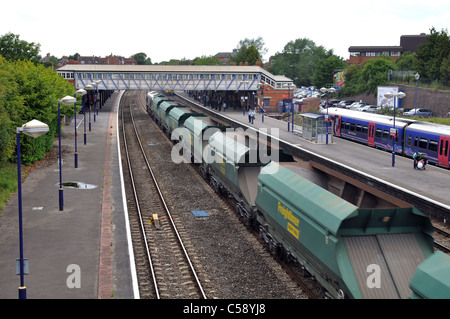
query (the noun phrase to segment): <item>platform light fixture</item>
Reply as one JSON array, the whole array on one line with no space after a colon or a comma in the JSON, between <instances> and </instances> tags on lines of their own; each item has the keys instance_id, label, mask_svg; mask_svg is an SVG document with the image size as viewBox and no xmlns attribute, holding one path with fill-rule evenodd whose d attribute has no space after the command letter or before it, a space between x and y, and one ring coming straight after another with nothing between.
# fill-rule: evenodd
<instances>
[{"instance_id":1,"label":"platform light fixture","mask_svg":"<svg viewBox=\"0 0 450 319\"><path fill-rule=\"evenodd\" d=\"M91 109L90 100L91 92L94 88L91 84L87 84L84 89L88 92L87 99L87 105L89 109L89 131L91 131ZM86 124L85 125L85 137L86 135ZM85 138L85 145L86 143L86 136ZM86 121L84 122L86 123Z\"/></svg>"},{"instance_id":2,"label":"platform light fixture","mask_svg":"<svg viewBox=\"0 0 450 319\"><path fill-rule=\"evenodd\" d=\"M333 93L337 90L336 89L332 87L327 89L328 88L323 87L319 90L323 93L326 93L327 98L326 101L326 111L327 111L326 115L326 119L325 123L326 127L326 144L328 144L328 134L329 134L328 130L329 116L328 112L329 104L329 93Z\"/></svg>"},{"instance_id":3,"label":"platform light fixture","mask_svg":"<svg viewBox=\"0 0 450 319\"><path fill-rule=\"evenodd\" d=\"M74 125L75 141L75 145L74 164L75 168L78 168L78 162L77 143L77 126L76 117L77 111L76 106L76 102L75 100L74 107ZM88 92L84 91L86 90L80 89L79 90L75 92L75 96L74 96L75 98L77 94L78 95L82 97Z\"/></svg>"},{"instance_id":4,"label":"platform light fixture","mask_svg":"<svg viewBox=\"0 0 450 319\"><path fill-rule=\"evenodd\" d=\"M414 76L416 81L415 96L415 115L417 112L417 95L418 87L418 83L420 76L420 75L417 71L416 74Z\"/></svg>"},{"instance_id":5,"label":"platform light fixture","mask_svg":"<svg viewBox=\"0 0 450 319\"><path fill-rule=\"evenodd\" d=\"M295 88L295 84L291 83L290 83L282 85L285 87L288 87L288 99L291 100L291 104L292 122L292 132L294 132L294 111L293 102L290 95L290 91L291 87ZM290 130L290 122L288 117L288 133Z\"/></svg>"},{"instance_id":6,"label":"platform light fixture","mask_svg":"<svg viewBox=\"0 0 450 319\"><path fill-rule=\"evenodd\" d=\"M35 119L31 121L26 123L20 127L16 127L17 149L17 155L18 189L18 197L19 231L19 254L20 258L17 261L19 265L18 267L20 276L20 286L18 289L18 293L19 299L26 299L26 288L24 283L25 267L25 260L23 254L23 234L22 211L22 198L21 175L21 158L20 135L21 132L26 135L37 138L45 134L49 131L48 125Z\"/></svg>"},{"instance_id":7,"label":"platform light fixture","mask_svg":"<svg viewBox=\"0 0 450 319\"><path fill-rule=\"evenodd\" d=\"M399 92L395 93L389 92L387 92L383 95L388 99L394 98L394 111L393 124L393 128L391 129L390 136L392 136L392 149L393 147L392 154L392 167L396 166L395 165L395 141L398 136L397 130L395 126L396 112L396 100L399 98L403 98L407 95L403 92Z\"/></svg>"},{"instance_id":8,"label":"platform light fixture","mask_svg":"<svg viewBox=\"0 0 450 319\"><path fill-rule=\"evenodd\" d=\"M244 117L245 115L245 110L247 105L246 98L246 85L250 82L248 81L243 81L245 80L239 82L242 84L244 84L244 99L243 112Z\"/></svg>"},{"instance_id":9,"label":"platform light fixture","mask_svg":"<svg viewBox=\"0 0 450 319\"><path fill-rule=\"evenodd\" d=\"M99 80L96 81L97 85L97 99L98 103L96 107L96 113L98 117L98 115L99 107L101 103L100 104L100 100L99 87L102 82L103 81L99 79Z\"/></svg>"},{"instance_id":10,"label":"platform light fixture","mask_svg":"<svg viewBox=\"0 0 450 319\"><path fill-rule=\"evenodd\" d=\"M62 157L61 150L61 124L60 105L62 104L66 105L70 105L76 102L76 98L75 98L71 96L67 96L58 101L58 128L59 150L59 177L60 181L59 194L59 211L63 211L64 204L63 197L62 175L62 160L61 155Z\"/></svg>"}]
</instances>

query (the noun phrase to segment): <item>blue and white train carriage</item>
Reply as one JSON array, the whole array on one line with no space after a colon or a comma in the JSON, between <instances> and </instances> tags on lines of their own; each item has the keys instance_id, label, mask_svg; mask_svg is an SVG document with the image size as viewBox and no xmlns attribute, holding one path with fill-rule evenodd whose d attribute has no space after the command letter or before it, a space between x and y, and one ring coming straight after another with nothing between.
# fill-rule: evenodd
<instances>
[{"instance_id":1,"label":"blue and white train carriage","mask_svg":"<svg viewBox=\"0 0 450 319\"><path fill-rule=\"evenodd\" d=\"M392 139L395 138L394 147L397 154L410 157L416 152L421 152L426 153L430 163L450 168L449 157L450 131L450 126L427 122L423 122L399 117L395 117L395 131L394 128L394 117L378 114L359 112L345 109L333 108L329 108L327 113L330 115L332 126L332 133L337 136L391 152L393 145ZM322 113L326 114L327 110L323 110Z\"/></svg>"}]
</instances>

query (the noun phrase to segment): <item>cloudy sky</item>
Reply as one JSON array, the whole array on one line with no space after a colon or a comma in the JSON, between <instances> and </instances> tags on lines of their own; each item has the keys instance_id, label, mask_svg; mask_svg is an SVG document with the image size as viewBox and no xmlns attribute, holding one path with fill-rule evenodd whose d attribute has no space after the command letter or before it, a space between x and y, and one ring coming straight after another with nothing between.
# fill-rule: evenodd
<instances>
[{"instance_id":1,"label":"cloudy sky","mask_svg":"<svg viewBox=\"0 0 450 319\"><path fill-rule=\"evenodd\" d=\"M269 52L263 59L282 51L287 42L306 37L343 58L348 58L348 47L369 45L382 46L398 46L401 35L428 33L432 26L438 31L449 29L450 15L450 1L446 0L379 0L375 1L351 0L332 1L264 0L257 1L241 0L214 1L210 0L126 1L85 1L16 0L4 2L0 5L0 36L10 32L19 35L22 41L40 43L42 57L49 53L57 57L74 54L104 56L111 54L128 57L139 52L144 52L154 63L172 59L191 59L204 55L209 56L221 52L231 52L242 39L262 37Z\"/></svg>"}]
</instances>

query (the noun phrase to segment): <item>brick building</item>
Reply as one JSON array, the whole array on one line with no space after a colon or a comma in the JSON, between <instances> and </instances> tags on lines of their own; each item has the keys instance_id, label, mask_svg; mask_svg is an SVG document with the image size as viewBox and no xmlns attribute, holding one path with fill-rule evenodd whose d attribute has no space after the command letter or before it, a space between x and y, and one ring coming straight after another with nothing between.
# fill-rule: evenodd
<instances>
[{"instance_id":1,"label":"brick building","mask_svg":"<svg viewBox=\"0 0 450 319\"><path fill-rule=\"evenodd\" d=\"M427 40L427 35L423 33L419 35L402 35L400 38L400 46L350 46L348 50L350 55L349 62L351 64L358 63L362 63L370 59L375 58L382 56L388 56L394 61L405 52L417 52L419 45L426 44Z\"/></svg>"}]
</instances>

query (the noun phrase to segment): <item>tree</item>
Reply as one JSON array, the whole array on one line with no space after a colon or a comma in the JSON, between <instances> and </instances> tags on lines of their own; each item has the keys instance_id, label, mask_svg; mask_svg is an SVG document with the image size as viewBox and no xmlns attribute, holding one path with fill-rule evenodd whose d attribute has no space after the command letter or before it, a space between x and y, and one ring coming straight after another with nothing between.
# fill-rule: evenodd
<instances>
[{"instance_id":1,"label":"tree","mask_svg":"<svg viewBox=\"0 0 450 319\"><path fill-rule=\"evenodd\" d=\"M381 57L368 60L362 64L353 64L347 67L345 75L345 83L341 93L347 95L356 95L364 93L372 94L376 94L378 86L382 86L387 84L387 75L389 70L395 69L395 64L388 56L382 56Z\"/></svg>"},{"instance_id":2,"label":"tree","mask_svg":"<svg viewBox=\"0 0 450 319\"><path fill-rule=\"evenodd\" d=\"M445 58L444 58L442 62L440 71L441 77L441 81L444 81L448 83L450 82L450 52L449 55Z\"/></svg>"},{"instance_id":3,"label":"tree","mask_svg":"<svg viewBox=\"0 0 450 319\"><path fill-rule=\"evenodd\" d=\"M255 39L249 39L247 38L239 42L236 55L229 60L237 64L246 62L250 65L255 65L257 60L261 60L263 55L267 53L267 49L264 46L265 44L262 38L263 37L259 37Z\"/></svg>"},{"instance_id":4,"label":"tree","mask_svg":"<svg viewBox=\"0 0 450 319\"><path fill-rule=\"evenodd\" d=\"M6 59L11 61L22 60L29 60L36 64L39 63L39 57L40 45L33 42L30 43L19 39L19 35L17 35L10 33L8 33L0 37L0 55Z\"/></svg>"},{"instance_id":5,"label":"tree","mask_svg":"<svg viewBox=\"0 0 450 319\"><path fill-rule=\"evenodd\" d=\"M305 38L297 39L286 44L281 54L277 52L272 59L272 63L271 72L274 74L282 74L292 79L297 78L294 83L298 86L301 85L310 86L312 83L312 78L316 65L319 60L327 58L333 55L333 51L331 50L327 51L323 46L317 46L312 40Z\"/></svg>"},{"instance_id":6,"label":"tree","mask_svg":"<svg viewBox=\"0 0 450 319\"><path fill-rule=\"evenodd\" d=\"M217 57L213 56L200 56L202 57L197 57L194 59L192 64L195 65L221 65L221 64L220 60Z\"/></svg>"},{"instance_id":7,"label":"tree","mask_svg":"<svg viewBox=\"0 0 450 319\"><path fill-rule=\"evenodd\" d=\"M151 59L148 57L147 56L145 53L141 52L142 53L138 53L131 56L131 58L133 58L137 61L138 65L151 65L152 63Z\"/></svg>"},{"instance_id":8,"label":"tree","mask_svg":"<svg viewBox=\"0 0 450 319\"><path fill-rule=\"evenodd\" d=\"M312 79L312 84L317 87L323 87L329 84L333 83L334 70L341 69L345 69L346 65L345 61L340 57L332 55L334 56L319 60L316 65Z\"/></svg>"},{"instance_id":9,"label":"tree","mask_svg":"<svg viewBox=\"0 0 450 319\"><path fill-rule=\"evenodd\" d=\"M447 30L442 29L441 32L437 32L434 27L430 31L430 35L427 36L427 43L420 45L416 54L417 56L417 70L421 76L423 76L431 80L441 80L441 67L444 59L448 57L450 50L450 39Z\"/></svg>"},{"instance_id":10,"label":"tree","mask_svg":"<svg viewBox=\"0 0 450 319\"><path fill-rule=\"evenodd\" d=\"M408 70L415 71L417 68L417 60L416 53L413 53L408 51L403 53L402 53L400 57L399 56L395 62L395 64L397 69L403 71L410 71Z\"/></svg>"}]
</instances>

